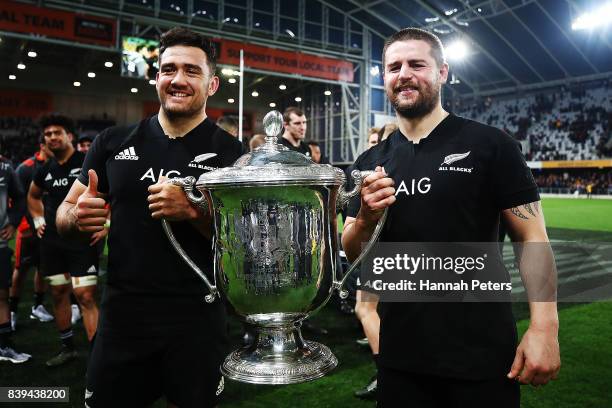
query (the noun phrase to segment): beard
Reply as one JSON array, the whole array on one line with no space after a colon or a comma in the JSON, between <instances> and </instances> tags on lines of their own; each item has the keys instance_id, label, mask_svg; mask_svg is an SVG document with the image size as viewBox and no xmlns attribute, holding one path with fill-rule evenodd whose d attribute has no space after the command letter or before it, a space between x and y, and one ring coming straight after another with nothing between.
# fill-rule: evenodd
<instances>
[{"instance_id":1,"label":"beard","mask_svg":"<svg viewBox=\"0 0 612 408\"><path fill-rule=\"evenodd\" d=\"M413 89L418 90L418 95L415 101L407 105L400 102L399 96L400 88L405 86L408 84L402 84L394 88L389 96L390 102L399 115L407 119L413 119L423 117L430 113L434 110L440 99L440 92L441 84L436 81L435 83L430 86L426 85L422 86L413 86Z\"/></svg>"}]
</instances>

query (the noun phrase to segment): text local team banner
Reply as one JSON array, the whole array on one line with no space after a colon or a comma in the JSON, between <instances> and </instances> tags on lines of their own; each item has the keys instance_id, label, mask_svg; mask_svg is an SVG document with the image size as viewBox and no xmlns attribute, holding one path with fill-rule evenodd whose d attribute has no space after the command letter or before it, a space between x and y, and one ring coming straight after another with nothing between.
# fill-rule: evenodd
<instances>
[{"instance_id":1,"label":"text local team banner","mask_svg":"<svg viewBox=\"0 0 612 408\"><path fill-rule=\"evenodd\" d=\"M354 78L353 63L346 61L331 58L321 57L304 53L279 50L262 46L253 45L227 40L218 40L216 44L219 51L218 62L222 64L239 65L240 61L240 50L244 49L244 62L247 67L275 72L299 74L305 76L333 80L352 82Z\"/></svg>"},{"instance_id":2,"label":"text local team banner","mask_svg":"<svg viewBox=\"0 0 612 408\"><path fill-rule=\"evenodd\" d=\"M24 33L31 33L78 42L91 43L106 46L115 46L115 21L111 19L89 16L70 12L38 7L4 0L0 0L0 30Z\"/></svg>"}]
</instances>

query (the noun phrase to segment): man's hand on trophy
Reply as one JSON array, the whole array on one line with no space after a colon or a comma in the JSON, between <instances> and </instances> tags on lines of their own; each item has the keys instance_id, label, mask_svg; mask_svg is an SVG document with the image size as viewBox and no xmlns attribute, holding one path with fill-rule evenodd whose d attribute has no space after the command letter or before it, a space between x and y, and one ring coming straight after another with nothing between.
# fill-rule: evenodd
<instances>
[{"instance_id":1,"label":"man's hand on trophy","mask_svg":"<svg viewBox=\"0 0 612 408\"><path fill-rule=\"evenodd\" d=\"M361 194L361 206L358 214L356 218L368 224L375 224L381 217L385 209L394 203L396 199L395 194L394 181L386 173L382 167L377 166L374 173L366 177L362 185Z\"/></svg>"},{"instance_id":2,"label":"man's hand on trophy","mask_svg":"<svg viewBox=\"0 0 612 408\"><path fill-rule=\"evenodd\" d=\"M161 177L156 184L151 185L148 189L149 193L148 199L149 205L149 209L153 218L158 219L165 219L171 221L195 220L203 216L188 200L183 189L179 186L168 183L166 183L166 177Z\"/></svg>"},{"instance_id":3,"label":"man's hand on trophy","mask_svg":"<svg viewBox=\"0 0 612 408\"><path fill-rule=\"evenodd\" d=\"M103 230L106 222L109 210L105 206L105 201L97 191L98 181L97 173L93 170L88 170L89 179L87 188L78 198L76 204L73 208L73 214L76 220L76 224L79 231L94 233Z\"/></svg>"}]
</instances>

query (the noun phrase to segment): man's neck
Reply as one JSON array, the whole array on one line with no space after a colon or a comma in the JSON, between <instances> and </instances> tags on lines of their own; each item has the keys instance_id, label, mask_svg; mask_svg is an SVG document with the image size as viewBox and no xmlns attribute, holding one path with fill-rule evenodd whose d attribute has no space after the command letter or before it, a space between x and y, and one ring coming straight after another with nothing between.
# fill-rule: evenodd
<instances>
[{"instance_id":1,"label":"man's neck","mask_svg":"<svg viewBox=\"0 0 612 408\"><path fill-rule=\"evenodd\" d=\"M295 139L289 132L284 132L282 136L282 137L290 142L294 147L298 147L300 145L300 141L299 139Z\"/></svg>"},{"instance_id":2,"label":"man's neck","mask_svg":"<svg viewBox=\"0 0 612 408\"><path fill-rule=\"evenodd\" d=\"M74 146L73 148L71 144L67 149L61 152L55 153L54 156L58 162L59 164L63 164L69 160L72 155L75 151Z\"/></svg>"},{"instance_id":3,"label":"man's neck","mask_svg":"<svg viewBox=\"0 0 612 408\"><path fill-rule=\"evenodd\" d=\"M416 144L418 144L420 140L427 137L436 127L440 123L449 115L440 105L437 105L435 109L425 116L417 118L405 118L397 114L399 128L403 135L410 141Z\"/></svg>"},{"instance_id":4,"label":"man's neck","mask_svg":"<svg viewBox=\"0 0 612 408\"><path fill-rule=\"evenodd\" d=\"M171 120L167 115L164 110L160 108L158 119L161 126L165 134L171 138L183 137L206 119L207 115L204 109L196 115L188 117L182 117Z\"/></svg>"}]
</instances>

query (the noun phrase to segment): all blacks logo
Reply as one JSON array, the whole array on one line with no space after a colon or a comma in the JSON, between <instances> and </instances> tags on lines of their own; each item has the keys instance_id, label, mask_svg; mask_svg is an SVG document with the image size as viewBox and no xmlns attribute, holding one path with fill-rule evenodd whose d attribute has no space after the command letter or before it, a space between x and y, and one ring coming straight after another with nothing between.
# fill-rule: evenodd
<instances>
[{"instance_id":1,"label":"all blacks logo","mask_svg":"<svg viewBox=\"0 0 612 408\"><path fill-rule=\"evenodd\" d=\"M470 155L471 151L467 151L469 152L463 153L452 154L445 157L443 161L438 170L441 171L451 171L455 172L472 173L473 167L468 168L464 167L448 166L451 164L464 159Z\"/></svg>"}]
</instances>

